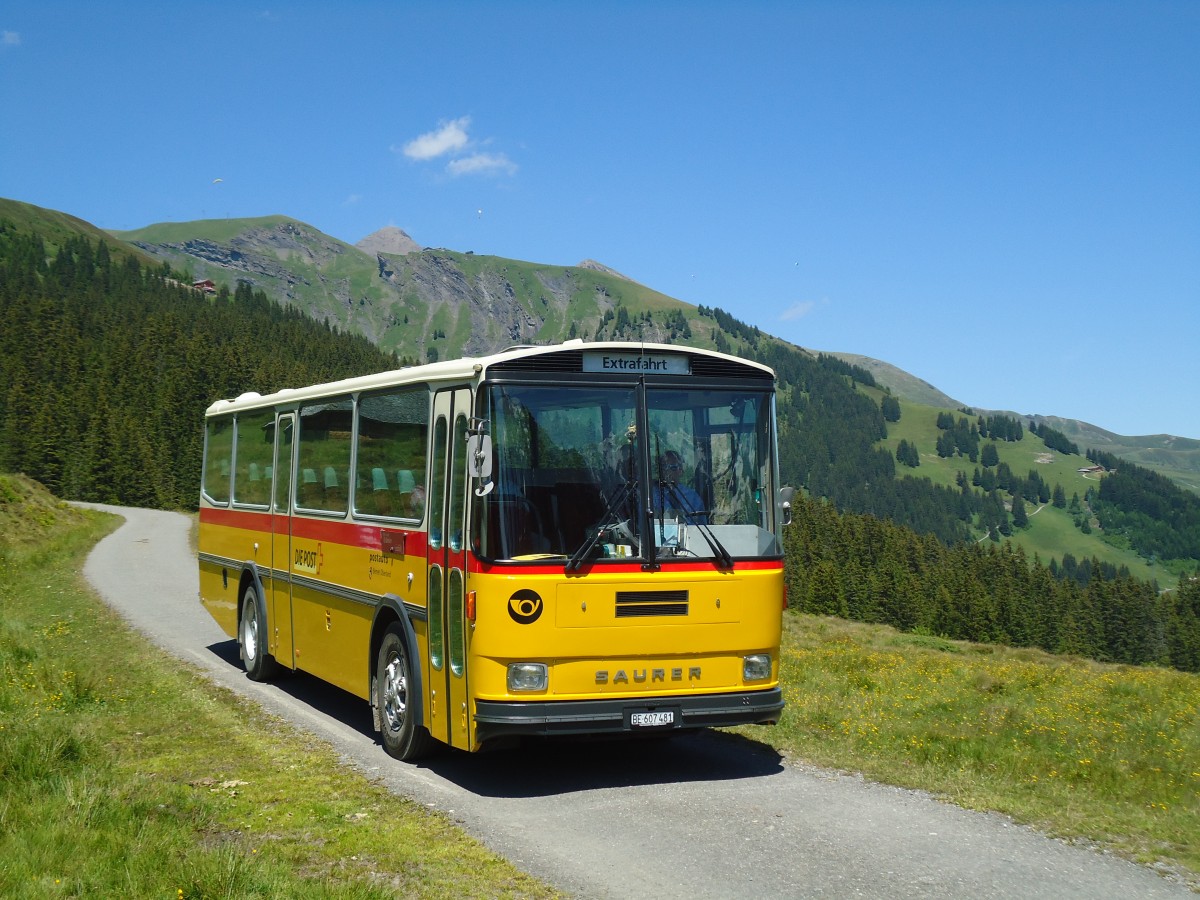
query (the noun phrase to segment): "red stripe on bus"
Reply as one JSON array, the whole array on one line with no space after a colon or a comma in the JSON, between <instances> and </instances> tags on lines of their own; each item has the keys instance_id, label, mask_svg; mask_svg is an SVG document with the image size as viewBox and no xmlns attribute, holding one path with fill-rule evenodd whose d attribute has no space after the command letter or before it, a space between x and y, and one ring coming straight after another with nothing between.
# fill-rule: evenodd
<instances>
[{"instance_id":1,"label":"red stripe on bus","mask_svg":"<svg viewBox=\"0 0 1200 900\"><path fill-rule=\"evenodd\" d=\"M293 537L378 550L382 549L381 536L382 526L340 521L332 521L297 516L291 519ZM201 508L200 521L205 524L237 528L270 534L274 523L276 533L287 534L287 516L248 510ZM469 557L468 571L477 574L565 575L565 563L533 565L497 565ZM426 556L428 548L428 535L424 532L398 528L388 528L405 534L405 556ZM683 562L660 562L662 572L710 572L714 569L712 560ZM589 566L589 571L607 574L645 574L639 561ZM741 560L734 563L734 571L779 571L783 568L780 560Z\"/></svg>"},{"instance_id":2,"label":"red stripe on bus","mask_svg":"<svg viewBox=\"0 0 1200 900\"><path fill-rule=\"evenodd\" d=\"M333 521L296 516L291 518L291 532L294 537L377 550L382 548L380 535L385 526L339 521ZM273 531L282 535L288 532L288 516L246 510L201 508L200 521L204 524L244 529L269 534ZM424 532L388 527L388 531L396 531L405 533L405 555L425 556L427 551L427 536Z\"/></svg>"},{"instance_id":3,"label":"red stripe on bus","mask_svg":"<svg viewBox=\"0 0 1200 900\"><path fill-rule=\"evenodd\" d=\"M510 575L565 575L565 564L549 565L507 565L491 564L471 557L467 570L473 574ZM643 571L641 562L618 563L589 566L570 574L574 576L589 574L635 574L639 576L654 575ZM713 572L713 560L692 562L662 562L659 573ZM734 562L734 572L759 571L782 571L782 563L777 560L749 560Z\"/></svg>"},{"instance_id":4,"label":"red stripe on bus","mask_svg":"<svg viewBox=\"0 0 1200 900\"><path fill-rule=\"evenodd\" d=\"M205 524L271 533L271 513L244 510L209 508L200 508L199 514L200 522Z\"/></svg>"}]
</instances>

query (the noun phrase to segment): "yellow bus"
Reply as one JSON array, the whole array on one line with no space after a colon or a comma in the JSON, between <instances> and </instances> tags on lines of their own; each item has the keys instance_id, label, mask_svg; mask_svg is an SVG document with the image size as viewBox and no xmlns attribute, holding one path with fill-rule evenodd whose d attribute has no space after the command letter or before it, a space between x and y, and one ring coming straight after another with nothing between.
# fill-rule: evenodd
<instances>
[{"instance_id":1,"label":"yellow bus","mask_svg":"<svg viewBox=\"0 0 1200 900\"><path fill-rule=\"evenodd\" d=\"M266 681L283 670L303 670L369 702L385 750L401 760L415 758L441 744L472 751L525 736L629 734L777 721L783 707L777 667L784 596L781 530L788 516L791 490L778 484L773 372L764 366L715 352L664 345L571 342L406 368L327 384L214 402L206 412L198 551L201 601L238 647L250 679Z\"/></svg>"}]
</instances>

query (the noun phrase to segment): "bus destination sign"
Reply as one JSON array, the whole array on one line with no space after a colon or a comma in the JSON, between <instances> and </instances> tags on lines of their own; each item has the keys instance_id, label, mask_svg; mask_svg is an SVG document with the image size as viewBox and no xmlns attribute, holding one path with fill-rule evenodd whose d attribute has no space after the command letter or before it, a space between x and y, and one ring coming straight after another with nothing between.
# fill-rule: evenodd
<instances>
[{"instance_id":1,"label":"bus destination sign","mask_svg":"<svg viewBox=\"0 0 1200 900\"><path fill-rule=\"evenodd\" d=\"M590 373L613 373L690 375L690 358L685 355L663 354L612 353L592 351L583 353L583 371Z\"/></svg>"}]
</instances>

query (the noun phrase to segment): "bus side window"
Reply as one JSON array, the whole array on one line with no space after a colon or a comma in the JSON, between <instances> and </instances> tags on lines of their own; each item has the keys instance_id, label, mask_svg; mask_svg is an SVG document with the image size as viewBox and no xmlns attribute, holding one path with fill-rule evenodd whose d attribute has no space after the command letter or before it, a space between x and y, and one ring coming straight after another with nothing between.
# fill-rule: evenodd
<instances>
[{"instance_id":1,"label":"bus side window","mask_svg":"<svg viewBox=\"0 0 1200 900\"><path fill-rule=\"evenodd\" d=\"M353 403L348 396L302 407L299 414L297 500L297 506L307 509L341 514L347 511L347 497L345 487L348 483L353 419Z\"/></svg>"},{"instance_id":2,"label":"bus side window","mask_svg":"<svg viewBox=\"0 0 1200 900\"><path fill-rule=\"evenodd\" d=\"M274 508L276 512L285 513L289 512L291 492L293 418L289 416L280 417L278 432L278 471L275 479L275 489Z\"/></svg>"},{"instance_id":3,"label":"bus side window","mask_svg":"<svg viewBox=\"0 0 1200 900\"><path fill-rule=\"evenodd\" d=\"M238 414L236 432L236 469L233 488L233 501L238 504L265 506L269 503L271 482L270 473L274 451L274 411L270 409L263 411L251 411Z\"/></svg>"},{"instance_id":4,"label":"bus side window","mask_svg":"<svg viewBox=\"0 0 1200 900\"><path fill-rule=\"evenodd\" d=\"M419 522L424 515L428 426L430 402L428 389L424 386L411 386L362 396L358 404L358 434L354 512L359 515L387 517Z\"/></svg>"},{"instance_id":5,"label":"bus side window","mask_svg":"<svg viewBox=\"0 0 1200 900\"><path fill-rule=\"evenodd\" d=\"M232 417L210 418L206 425L202 487L203 494L215 505L227 505L230 499L234 430Z\"/></svg>"}]
</instances>

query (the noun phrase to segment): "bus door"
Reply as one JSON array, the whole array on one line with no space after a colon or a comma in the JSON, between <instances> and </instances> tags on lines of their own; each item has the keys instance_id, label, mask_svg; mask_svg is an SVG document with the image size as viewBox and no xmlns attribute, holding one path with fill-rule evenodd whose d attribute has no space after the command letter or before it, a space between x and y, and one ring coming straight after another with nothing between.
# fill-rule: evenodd
<instances>
[{"instance_id":1,"label":"bus door","mask_svg":"<svg viewBox=\"0 0 1200 900\"><path fill-rule=\"evenodd\" d=\"M290 509L295 426L295 414L285 414L277 418L274 465L274 492L271 518L272 564L267 601L267 612L270 631L270 651L278 663L288 668L294 668L293 638L291 596L291 572L292 566Z\"/></svg>"},{"instance_id":2,"label":"bus door","mask_svg":"<svg viewBox=\"0 0 1200 900\"><path fill-rule=\"evenodd\" d=\"M465 388L440 391L434 397L433 453L431 462L430 517L428 548L428 612L429 646L426 683L429 687L427 728L433 736L455 747L470 749L472 724L468 691L466 599L465 570L466 443L471 392Z\"/></svg>"}]
</instances>

